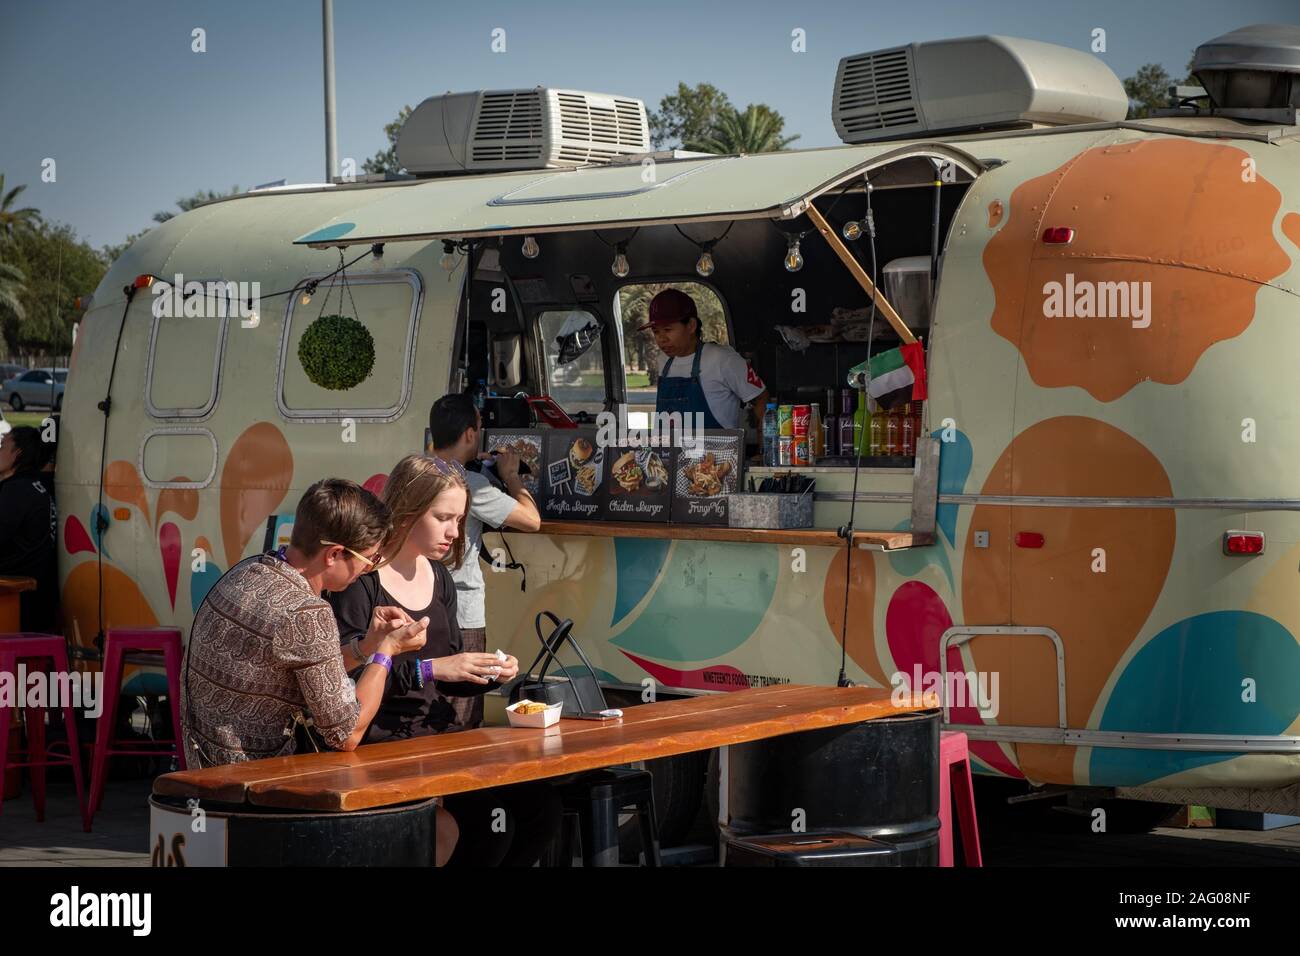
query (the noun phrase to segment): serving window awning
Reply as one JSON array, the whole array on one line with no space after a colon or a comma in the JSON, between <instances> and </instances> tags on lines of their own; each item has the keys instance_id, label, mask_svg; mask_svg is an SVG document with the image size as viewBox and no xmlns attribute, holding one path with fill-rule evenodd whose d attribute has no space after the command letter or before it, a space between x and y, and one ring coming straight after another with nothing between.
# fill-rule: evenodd
<instances>
[{"instance_id":1,"label":"serving window awning","mask_svg":"<svg viewBox=\"0 0 1300 956\"><path fill-rule=\"evenodd\" d=\"M375 243L622 227L660 223L761 218L795 219L815 197L876 167L914 157L948 159L972 178L984 169L979 160L951 146L934 143L891 144L661 161L650 167L637 163L563 170L531 171L437 179L385 190L357 191L358 203L293 242L323 248Z\"/></svg>"}]
</instances>

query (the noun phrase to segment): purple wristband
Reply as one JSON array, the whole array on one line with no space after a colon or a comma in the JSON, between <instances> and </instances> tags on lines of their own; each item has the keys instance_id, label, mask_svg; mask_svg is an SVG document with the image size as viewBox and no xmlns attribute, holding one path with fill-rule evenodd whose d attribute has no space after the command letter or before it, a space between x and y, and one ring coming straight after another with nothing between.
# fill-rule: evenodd
<instances>
[{"instance_id":1,"label":"purple wristband","mask_svg":"<svg viewBox=\"0 0 1300 956\"><path fill-rule=\"evenodd\" d=\"M387 672L391 673L392 667L392 659L388 656L384 654L376 652L371 655L367 660L367 664L376 663L382 665Z\"/></svg>"},{"instance_id":2,"label":"purple wristband","mask_svg":"<svg viewBox=\"0 0 1300 956\"><path fill-rule=\"evenodd\" d=\"M419 684L422 687L425 683L434 681L434 669L432 659L423 659L418 662Z\"/></svg>"}]
</instances>

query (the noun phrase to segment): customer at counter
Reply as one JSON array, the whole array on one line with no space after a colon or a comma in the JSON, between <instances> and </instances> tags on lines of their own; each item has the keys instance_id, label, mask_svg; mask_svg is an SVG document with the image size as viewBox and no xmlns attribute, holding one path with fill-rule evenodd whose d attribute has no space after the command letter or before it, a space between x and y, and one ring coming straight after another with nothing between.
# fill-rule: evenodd
<instances>
[{"instance_id":1,"label":"customer at counter","mask_svg":"<svg viewBox=\"0 0 1300 956\"><path fill-rule=\"evenodd\" d=\"M464 475L471 500L464 530L464 558L451 572L457 593L457 616L464 650L469 653L481 653L487 650L485 596L485 585L479 558L483 527L534 532L540 529L541 519L536 503L519 478L519 456L504 448L496 454L496 472L504 488L498 486L481 472L470 470ZM471 397L464 394L448 394L438 399L430 409L430 430L435 456L466 467L479 458L481 416ZM481 696L456 699L458 722L468 730L482 724L483 706Z\"/></svg>"},{"instance_id":2,"label":"customer at counter","mask_svg":"<svg viewBox=\"0 0 1300 956\"><path fill-rule=\"evenodd\" d=\"M669 288L656 293L649 306L649 321L637 331L652 331L657 346L666 356L658 371L656 413L702 414L705 429L732 429L745 427L741 413L742 406L749 402L754 424L760 426L767 395L766 386L745 359L728 345L703 342L701 322L695 301L687 292Z\"/></svg>"}]
</instances>

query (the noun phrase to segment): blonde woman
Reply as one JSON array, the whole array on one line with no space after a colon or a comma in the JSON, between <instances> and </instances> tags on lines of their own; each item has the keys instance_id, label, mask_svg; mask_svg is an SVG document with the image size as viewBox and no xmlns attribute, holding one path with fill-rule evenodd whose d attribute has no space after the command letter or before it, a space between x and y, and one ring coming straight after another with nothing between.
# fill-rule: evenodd
<instances>
[{"instance_id":1,"label":"blonde woman","mask_svg":"<svg viewBox=\"0 0 1300 956\"><path fill-rule=\"evenodd\" d=\"M457 592L449 568L457 566L464 556L468 491L463 466L435 457L412 455L402 459L389 475L382 497L391 512L393 530L383 551L388 557L378 570L362 576L340 593L327 595L338 621L345 668L359 667L367 652L363 637L375 607L394 606L414 620L428 618L425 645L419 650L396 658L383 701L363 743L465 730L450 699L483 694L516 677L519 662L512 656L464 652L456 609ZM547 784L526 784L448 797L444 804L459 826L460 836L449 865L532 865L559 821L559 807ZM498 807L507 811L506 832L500 832Z\"/></svg>"}]
</instances>

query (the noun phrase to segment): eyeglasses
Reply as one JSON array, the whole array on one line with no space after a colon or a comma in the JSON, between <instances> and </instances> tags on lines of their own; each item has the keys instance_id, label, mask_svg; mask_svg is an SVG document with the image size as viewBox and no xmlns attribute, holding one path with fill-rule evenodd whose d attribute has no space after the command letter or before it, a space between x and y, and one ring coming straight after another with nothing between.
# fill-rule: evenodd
<instances>
[{"instance_id":1,"label":"eyeglasses","mask_svg":"<svg viewBox=\"0 0 1300 956\"><path fill-rule=\"evenodd\" d=\"M320 545L340 547L366 564L368 570L373 570L379 567L380 562L368 557L349 547L330 541L321 539Z\"/></svg>"}]
</instances>

